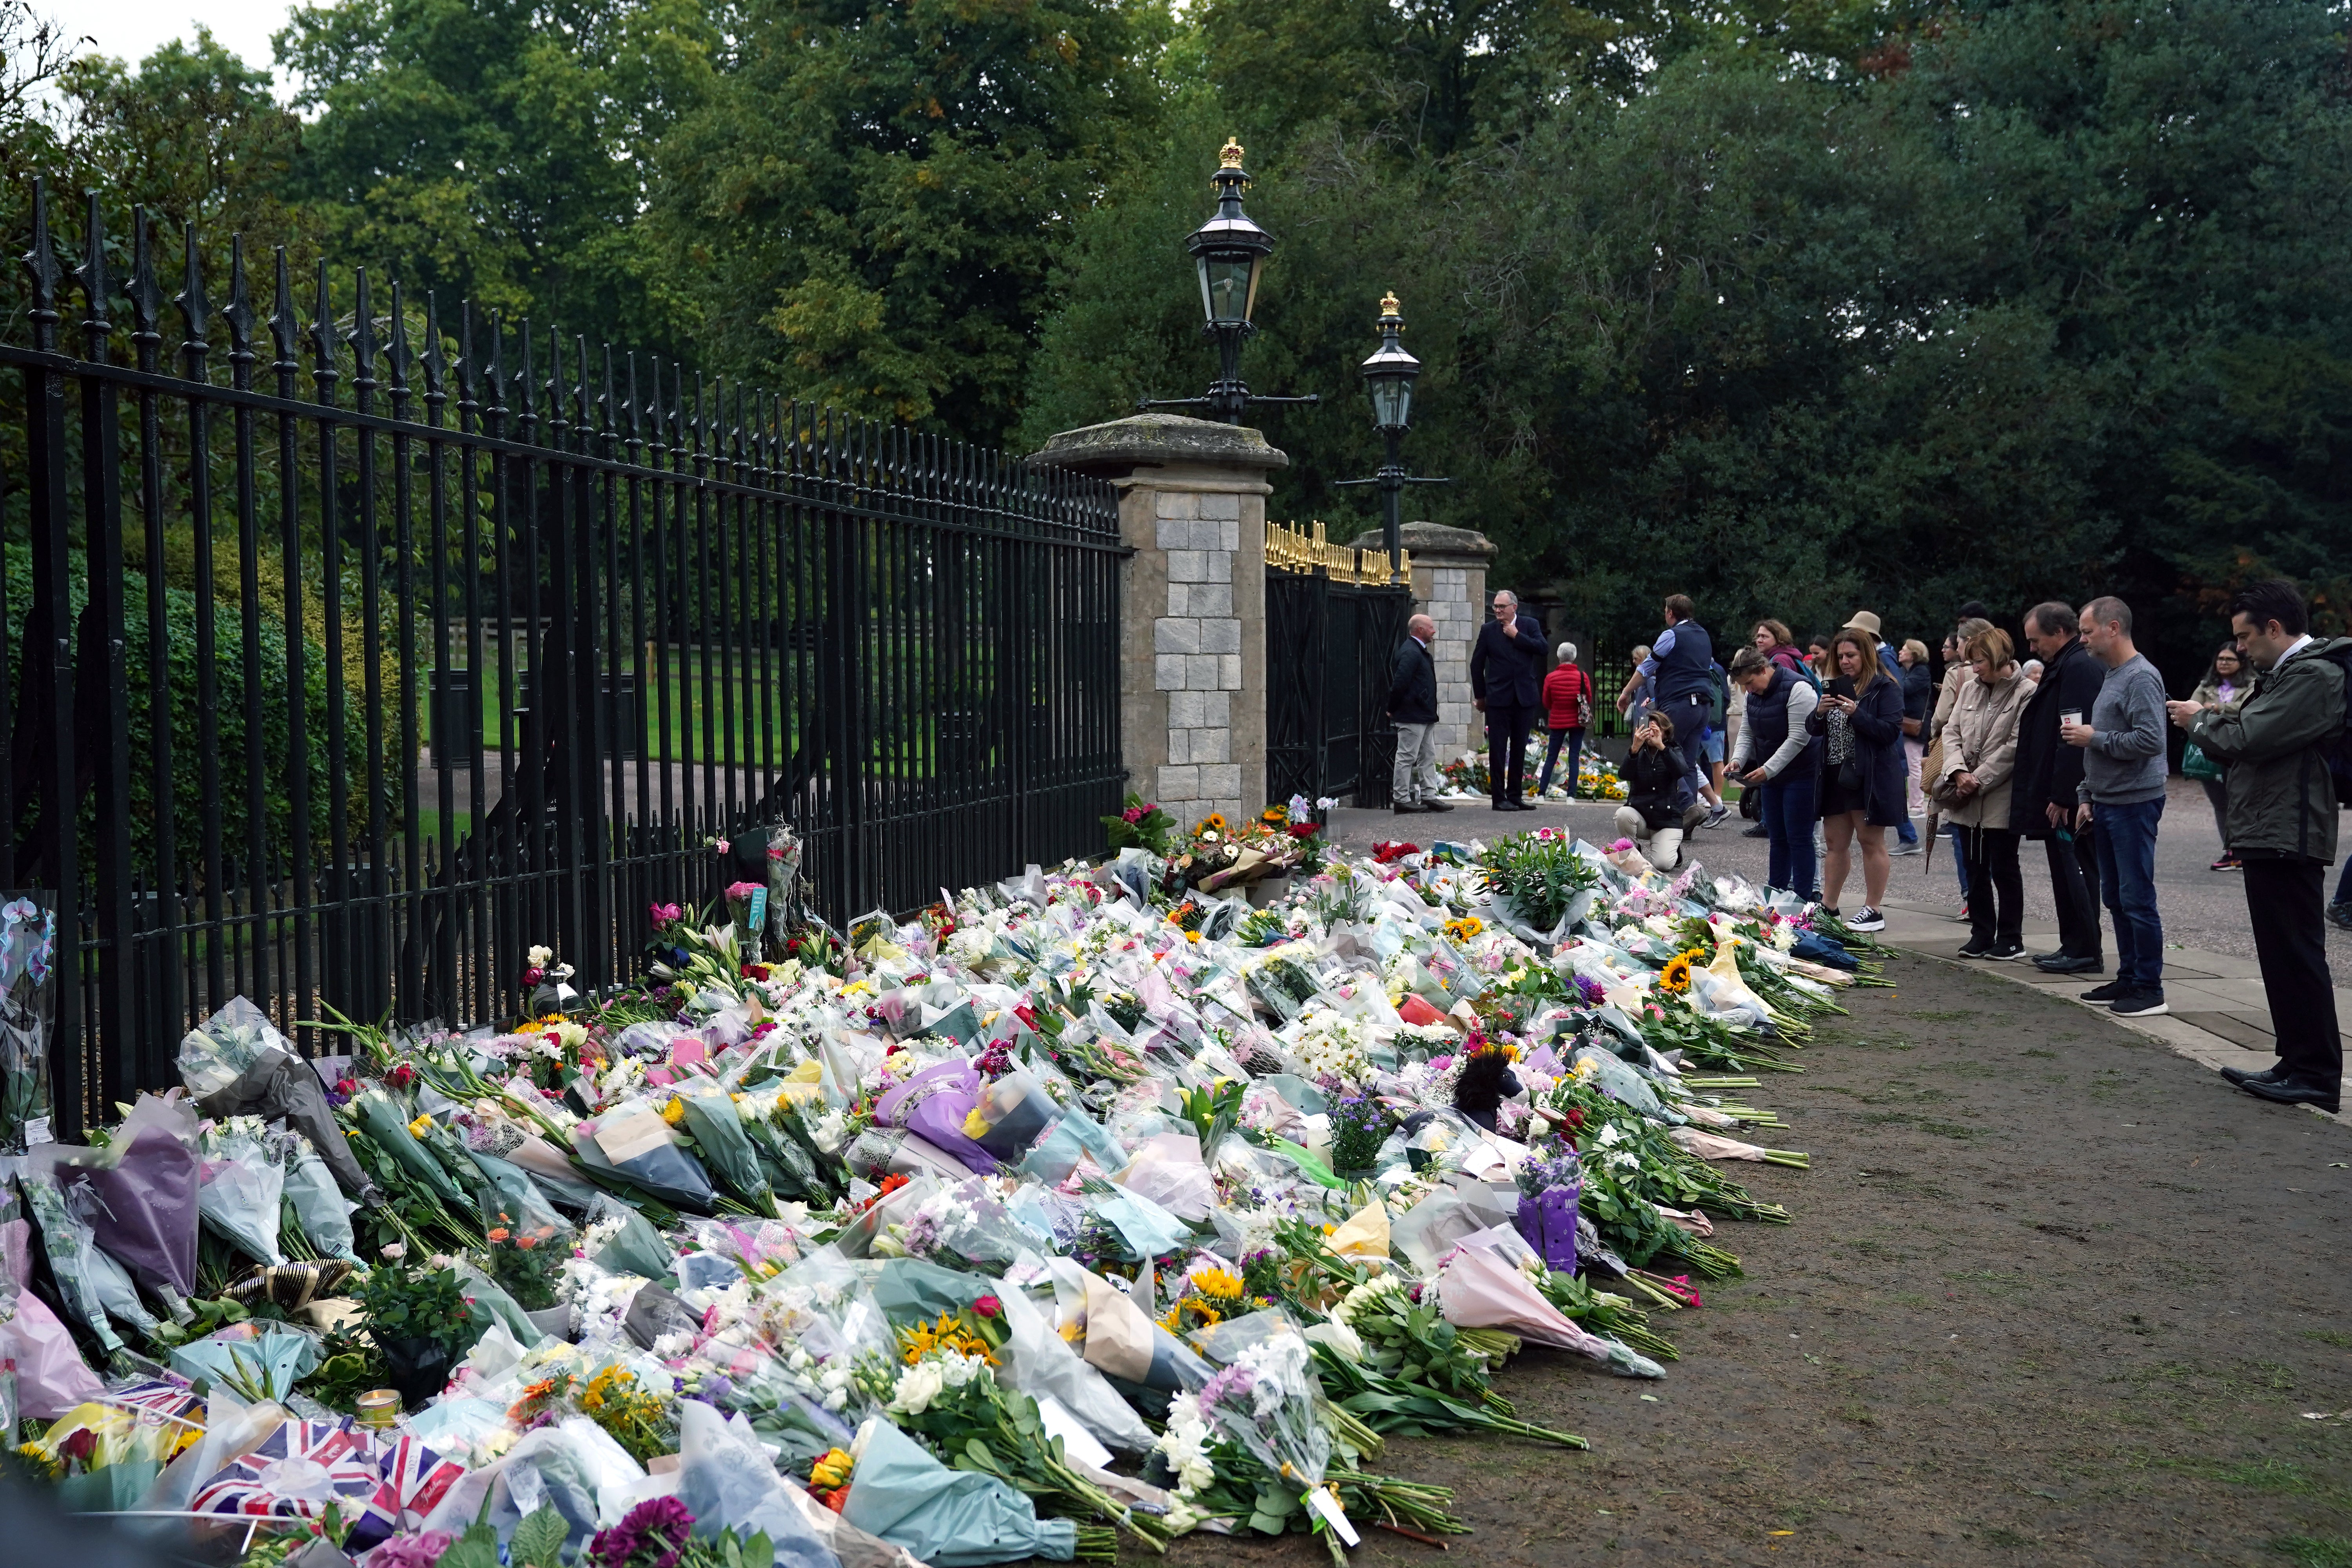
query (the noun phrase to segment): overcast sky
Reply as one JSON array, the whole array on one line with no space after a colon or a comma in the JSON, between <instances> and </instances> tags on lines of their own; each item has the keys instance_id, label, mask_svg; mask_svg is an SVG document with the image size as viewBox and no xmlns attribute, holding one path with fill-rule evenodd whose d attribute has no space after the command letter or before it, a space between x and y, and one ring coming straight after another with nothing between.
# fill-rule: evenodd
<instances>
[{"instance_id":1,"label":"overcast sky","mask_svg":"<svg viewBox=\"0 0 2352 1568\"><path fill-rule=\"evenodd\" d=\"M270 35L283 26L290 8L286 0L36 0L64 29L90 37L101 52L136 63L157 47L175 37L192 37L199 25L208 26L216 38L252 64L267 67L271 61Z\"/></svg>"}]
</instances>

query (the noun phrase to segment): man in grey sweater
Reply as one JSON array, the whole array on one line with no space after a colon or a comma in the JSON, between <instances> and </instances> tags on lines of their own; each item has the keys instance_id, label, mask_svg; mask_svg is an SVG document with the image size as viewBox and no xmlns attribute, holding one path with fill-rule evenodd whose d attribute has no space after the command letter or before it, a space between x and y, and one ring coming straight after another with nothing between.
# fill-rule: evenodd
<instances>
[{"instance_id":1,"label":"man in grey sweater","mask_svg":"<svg viewBox=\"0 0 2352 1568\"><path fill-rule=\"evenodd\" d=\"M2113 917L2118 959L2117 979L2082 994L2082 1000L2129 1017L2168 1013L2162 988L2162 935L2155 892L2155 846L2167 788L2166 693L2157 668L2136 650L2130 608L2118 598L2105 595L2082 610L2079 626L2084 646L2107 670L2091 714L2062 713L2061 740L2084 750L2084 766L2074 830L2095 832L2102 900Z\"/></svg>"}]
</instances>

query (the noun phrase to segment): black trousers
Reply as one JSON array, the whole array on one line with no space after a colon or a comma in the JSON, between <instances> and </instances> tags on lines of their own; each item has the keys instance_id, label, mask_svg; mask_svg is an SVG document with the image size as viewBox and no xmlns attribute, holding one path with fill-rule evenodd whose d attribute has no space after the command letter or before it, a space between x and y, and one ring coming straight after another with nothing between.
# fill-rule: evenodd
<instances>
[{"instance_id":1,"label":"black trousers","mask_svg":"<svg viewBox=\"0 0 2352 1568\"><path fill-rule=\"evenodd\" d=\"M1525 752L1536 710L1532 706L1503 707L1489 700L1485 714L1490 752L1490 784L1492 798L1497 802L1524 800Z\"/></svg>"},{"instance_id":2,"label":"black trousers","mask_svg":"<svg viewBox=\"0 0 2352 1568\"><path fill-rule=\"evenodd\" d=\"M2044 840L2060 931L2060 950L2070 957L2103 958L2103 937L2098 893L2099 882L2093 836L2086 831L2067 843L2053 835Z\"/></svg>"},{"instance_id":3,"label":"black trousers","mask_svg":"<svg viewBox=\"0 0 2352 1568\"><path fill-rule=\"evenodd\" d=\"M2342 1075L2342 1049L2332 981L2326 957L2324 915L2325 867L2305 857L2256 857L2242 859L2244 886L2252 927L2282 1066L2295 1079L2338 1091Z\"/></svg>"},{"instance_id":4,"label":"black trousers","mask_svg":"<svg viewBox=\"0 0 2352 1568\"><path fill-rule=\"evenodd\" d=\"M2021 940L2022 885L2019 857L2020 835L2011 831L1963 826L1958 830L1967 862L1969 886L1969 909L1974 945L2013 945Z\"/></svg>"}]
</instances>

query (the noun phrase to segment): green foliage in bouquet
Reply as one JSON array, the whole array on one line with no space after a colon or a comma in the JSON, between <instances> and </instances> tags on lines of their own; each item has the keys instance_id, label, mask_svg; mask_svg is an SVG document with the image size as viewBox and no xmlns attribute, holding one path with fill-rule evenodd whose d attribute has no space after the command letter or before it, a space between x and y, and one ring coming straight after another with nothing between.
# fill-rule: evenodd
<instances>
[{"instance_id":1,"label":"green foliage in bouquet","mask_svg":"<svg viewBox=\"0 0 2352 1568\"><path fill-rule=\"evenodd\" d=\"M1135 847L1163 858L1168 858L1176 825L1156 803L1146 802L1141 796L1130 792L1125 797L1121 812L1099 818L1106 826L1109 847L1114 852Z\"/></svg>"},{"instance_id":2,"label":"green foliage in bouquet","mask_svg":"<svg viewBox=\"0 0 2352 1568\"><path fill-rule=\"evenodd\" d=\"M557 1286L566 1249L560 1245L560 1236L552 1230L519 1226L503 1211L487 1233L485 1254L488 1274L526 1311L544 1310L558 1304Z\"/></svg>"},{"instance_id":3,"label":"green foliage in bouquet","mask_svg":"<svg viewBox=\"0 0 2352 1568\"><path fill-rule=\"evenodd\" d=\"M388 1340L425 1340L447 1352L453 1364L473 1345L472 1310L465 1298L454 1268L411 1268L396 1257L373 1268L354 1290L371 1337L380 1344Z\"/></svg>"},{"instance_id":4,"label":"green foliage in bouquet","mask_svg":"<svg viewBox=\"0 0 2352 1568\"><path fill-rule=\"evenodd\" d=\"M1577 895L1600 885L1601 873L1575 849L1571 837L1549 828L1503 837L1488 847L1481 862L1486 889L1502 898L1518 917L1538 931L1548 931L1559 924Z\"/></svg>"},{"instance_id":5,"label":"green foliage in bouquet","mask_svg":"<svg viewBox=\"0 0 2352 1568\"><path fill-rule=\"evenodd\" d=\"M1367 1094L1344 1098L1333 1105L1329 1113L1332 1137L1330 1164L1335 1173L1353 1174L1372 1171L1379 1151L1390 1133L1390 1115L1377 1097Z\"/></svg>"},{"instance_id":6,"label":"green foliage in bouquet","mask_svg":"<svg viewBox=\"0 0 2352 1568\"><path fill-rule=\"evenodd\" d=\"M1183 1089L1179 1091L1182 1113L1196 1130L1203 1159L1211 1158L1222 1140L1234 1129L1239 1118L1246 1086L1237 1081L1225 1081L1205 1090Z\"/></svg>"}]
</instances>

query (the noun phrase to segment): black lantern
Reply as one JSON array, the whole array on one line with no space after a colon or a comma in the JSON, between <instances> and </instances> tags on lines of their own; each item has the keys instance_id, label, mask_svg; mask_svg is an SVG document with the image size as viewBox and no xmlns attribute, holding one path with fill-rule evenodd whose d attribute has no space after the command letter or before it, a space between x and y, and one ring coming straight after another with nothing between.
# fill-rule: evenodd
<instances>
[{"instance_id":1,"label":"black lantern","mask_svg":"<svg viewBox=\"0 0 2352 1568\"><path fill-rule=\"evenodd\" d=\"M1217 212L1184 242L1195 263L1205 320L1202 331L1217 340L1221 374L1204 397L1168 400L1141 399L1140 408L1203 407L1213 418L1238 426L1249 405L1260 403L1315 403L1317 396L1258 396L1251 394L1238 374L1242 342L1255 331L1252 319L1265 260L1274 248L1274 238L1244 212L1241 197L1251 183L1243 164L1244 151L1236 139L1229 138L1212 182L1217 193Z\"/></svg>"},{"instance_id":2,"label":"black lantern","mask_svg":"<svg viewBox=\"0 0 2352 1568\"><path fill-rule=\"evenodd\" d=\"M1407 476L1401 460L1401 440L1409 424L1414 384L1422 363L1402 347L1400 340L1403 326L1398 300L1391 291L1383 296L1377 327L1381 335L1381 346L1360 366L1372 405L1375 425L1383 437L1385 460L1374 478L1337 482L1342 486L1377 484L1382 500L1384 543L1390 556L1391 584L1402 580L1402 491L1407 484L1440 484L1451 481L1444 479L1419 479Z\"/></svg>"},{"instance_id":3,"label":"black lantern","mask_svg":"<svg viewBox=\"0 0 2352 1568\"><path fill-rule=\"evenodd\" d=\"M1380 349L1361 364L1372 404L1376 428L1401 432L1408 427L1414 381L1421 368L1420 362L1402 347L1399 340L1403 327L1397 299L1391 291L1381 300L1381 314L1377 324L1383 337Z\"/></svg>"},{"instance_id":4,"label":"black lantern","mask_svg":"<svg viewBox=\"0 0 2352 1568\"><path fill-rule=\"evenodd\" d=\"M1253 329L1251 320L1264 263L1274 247L1273 238L1243 211L1242 195L1250 183L1242 163L1244 148L1231 137L1220 154L1220 166L1212 180L1218 195L1218 212L1185 240L1198 271L1208 331L1236 329L1244 335Z\"/></svg>"}]
</instances>

